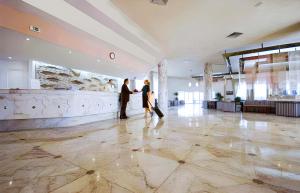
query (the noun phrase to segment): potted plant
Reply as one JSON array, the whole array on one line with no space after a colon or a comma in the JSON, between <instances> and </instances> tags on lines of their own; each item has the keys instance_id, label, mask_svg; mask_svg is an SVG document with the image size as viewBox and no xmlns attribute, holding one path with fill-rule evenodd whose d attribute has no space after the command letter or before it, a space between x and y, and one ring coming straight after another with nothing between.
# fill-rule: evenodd
<instances>
[{"instance_id":1,"label":"potted plant","mask_svg":"<svg viewBox=\"0 0 300 193\"><path fill-rule=\"evenodd\" d=\"M215 99L218 101L222 101L223 97L224 98L220 92L219 92L215 94Z\"/></svg>"},{"instance_id":2,"label":"potted plant","mask_svg":"<svg viewBox=\"0 0 300 193\"><path fill-rule=\"evenodd\" d=\"M240 104L241 100L241 97L235 97L234 101L235 101L236 104Z\"/></svg>"},{"instance_id":3,"label":"potted plant","mask_svg":"<svg viewBox=\"0 0 300 193\"><path fill-rule=\"evenodd\" d=\"M178 100L178 92L176 92L174 93L175 99L176 100Z\"/></svg>"},{"instance_id":4,"label":"potted plant","mask_svg":"<svg viewBox=\"0 0 300 193\"><path fill-rule=\"evenodd\" d=\"M174 94L175 98L174 102L174 106L178 106L178 92L175 92Z\"/></svg>"},{"instance_id":5,"label":"potted plant","mask_svg":"<svg viewBox=\"0 0 300 193\"><path fill-rule=\"evenodd\" d=\"M242 107L241 102L241 97L235 97L235 100L234 98L236 109L235 107L236 111L235 109L236 112L240 112Z\"/></svg>"}]
</instances>

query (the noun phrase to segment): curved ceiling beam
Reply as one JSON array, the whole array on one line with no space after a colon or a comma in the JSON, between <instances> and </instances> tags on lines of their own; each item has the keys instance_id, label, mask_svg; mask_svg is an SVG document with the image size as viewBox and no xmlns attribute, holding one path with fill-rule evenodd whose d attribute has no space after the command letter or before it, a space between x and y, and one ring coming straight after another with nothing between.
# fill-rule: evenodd
<instances>
[{"instance_id":1,"label":"curved ceiling beam","mask_svg":"<svg viewBox=\"0 0 300 193\"><path fill-rule=\"evenodd\" d=\"M101 23L112 29L127 39L140 46L141 47L157 54L161 54L161 50L156 41L151 37L135 23L117 7L113 4L111 0L84 0L86 1L78 0L65 0L70 4L88 15L97 20Z\"/></svg>"},{"instance_id":2,"label":"curved ceiling beam","mask_svg":"<svg viewBox=\"0 0 300 193\"><path fill-rule=\"evenodd\" d=\"M66 2L61 0L50 0L52 1L44 0L22 0L25 2L36 8L40 9L48 14L74 26L75 27L92 35L97 38L102 40L143 60L151 64L155 64L157 61L156 57L150 54L144 50L133 43L129 41L115 32L84 13L72 6Z\"/></svg>"},{"instance_id":3,"label":"curved ceiling beam","mask_svg":"<svg viewBox=\"0 0 300 193\"><path fill-rule=\"evenodd\" d=\"M98 66L99 65L96 60L99 59L103 62L108 63L112 63L113 67L118 67L125 74L133 69L136 73L145 73L153 64L148 63L110 45L105 42L79 30L72 30L55 22L50 22L43 18L29 13L14 9L9 6L7 6L0 4L0 27L6 28L23 34L32 37L42 40L46 42L60 46L66 49L66 54L69 49L74 51L82 53L86 55L91 59L93 59L94 63L88 62L83 65L90 65L88 66L82 66L86 69L90 68L91 70L95 69L95 65L97 65L97 69L100 74ZM39 33L33 32L29 30L29 25L35 25L41 28L41 32ZM116 59L112 61L109 57L109 54L112 50L116 52ZM18 44L13 46L19 46Z\"/></svg>"}]
</instances>

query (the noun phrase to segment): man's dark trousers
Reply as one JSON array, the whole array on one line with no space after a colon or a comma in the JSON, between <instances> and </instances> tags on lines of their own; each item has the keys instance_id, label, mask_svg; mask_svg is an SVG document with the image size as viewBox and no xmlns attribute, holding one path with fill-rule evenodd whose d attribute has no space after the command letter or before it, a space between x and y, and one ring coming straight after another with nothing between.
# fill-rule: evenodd
<instances>
[{"instance_id":1,"label":"man's dark trousers","mask_svg":"<svg viewBox=\"0 0 300 193\"><path fill-rule=\"evenodd\" d=\"M121 101L121 105L120 116L121 120L123 118L125 118L127 117L126 113L127 101Z\"/></svg>"}]
</instances>

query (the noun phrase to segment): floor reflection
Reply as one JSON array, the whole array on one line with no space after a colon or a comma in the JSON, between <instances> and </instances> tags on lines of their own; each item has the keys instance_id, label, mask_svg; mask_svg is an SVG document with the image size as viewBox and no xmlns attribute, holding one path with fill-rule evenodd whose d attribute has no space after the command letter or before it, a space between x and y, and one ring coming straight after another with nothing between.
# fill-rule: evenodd
<instances>
[{"instance_id":1,"label":"floor reflection","mask_svg":"<svg viewBox=\"0 0 300 193\"><path fill-rule=\"evenodd\" d=\"M111 120L84 125L76 127L55 129L0 133L0 193L21 193L25 192L48 193L75 193L79 192L126 193L156 192L161 193L189 193L202 192L231 193L245 192L266 193L295 193L300 192L300 119L259 114L225 113L214 110L201 109L199 105L187 105L171 109L168 116L160 119L156 116L145 119L142 115L134 116L127 120Z\"/></svg>"},{"instance_id":2,"label":"floor reflection","mask_svg":"<svg viewBox=\"0 0 300 193\"><path fill-rule=\"evenodd\" d=\"M203 105L197 104L187 104L183 106L179 106L177 111L178 116L181 117L194 117L203 115L203 110L205 110L200 107Z\"/></svg>"}]
</instances>

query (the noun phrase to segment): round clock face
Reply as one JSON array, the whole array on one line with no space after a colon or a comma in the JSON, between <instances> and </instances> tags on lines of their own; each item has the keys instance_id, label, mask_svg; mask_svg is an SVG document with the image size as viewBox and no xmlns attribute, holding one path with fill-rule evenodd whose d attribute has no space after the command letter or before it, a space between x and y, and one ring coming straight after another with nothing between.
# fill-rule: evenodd
<instances>
[{"instance_id":1,"label":"round clock face","mask_svg":"<svg viewBox=\"0 0 300 193\"><path fill-rule=\"evenodd\" d=\"M110 59L113 59L111 60L115 59L115 53L114 52L110 52L109 55Z\"/></svg>"}]
</instances>

